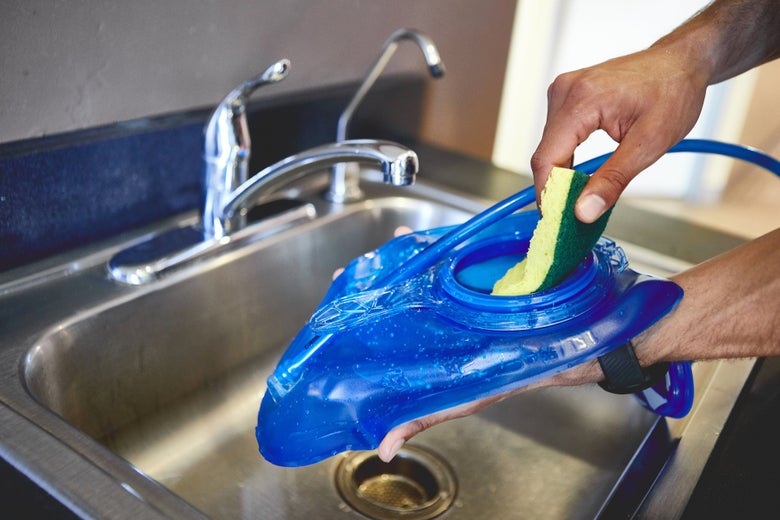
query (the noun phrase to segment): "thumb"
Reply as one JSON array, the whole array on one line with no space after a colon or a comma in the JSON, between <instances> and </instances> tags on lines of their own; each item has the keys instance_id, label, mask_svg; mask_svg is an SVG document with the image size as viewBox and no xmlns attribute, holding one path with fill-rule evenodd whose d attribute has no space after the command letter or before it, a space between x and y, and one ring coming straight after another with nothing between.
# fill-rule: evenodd
<instances>
[{"instance_id":1,"label":"thumb","mask_svg":"<svg viewBox=\"0 0 780 520\"><path fill-rule=\"evenodd\" d=\"M582 223L592 223L602 216L608 209L614 205L633 177L625 171L609 167L606 163L592 175L579 197L575 205L575 215Z\"/></svg>"},{"instance_id":2,"label":"thumb","mask_svg":"<svg viewBox=\"0 0 780 520\"><path fill-rule=\"evenodd\" d=\"M575 215L581 222L592 223L600 217L615 204L632 179L666 153L667 147L663 146L650 149L630 142L625 138L606 162L592 175L579 197L575 206Z\"/></svg>"}]
</instances>

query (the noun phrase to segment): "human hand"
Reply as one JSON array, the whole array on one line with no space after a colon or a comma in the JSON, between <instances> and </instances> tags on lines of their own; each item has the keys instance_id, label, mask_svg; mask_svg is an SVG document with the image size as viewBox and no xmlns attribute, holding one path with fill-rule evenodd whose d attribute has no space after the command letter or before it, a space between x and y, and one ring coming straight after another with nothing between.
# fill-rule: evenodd
<instances>
[{"instance_id":1,"label":"human hand","mask_svg":"<svg viewBox=\"0 0 780 520\"><path fill-rule=\"evenodd\" d=\"M691 130L701 111L709 76L694 66L694 61L668 51L662 44L641 52L607 61L599 65L559 75L548 90L548 114L542 138L531 160L538 201L552 166L572 167L574 149L596 130L602 129L619 144L612 156L594 173L578 199L575 209L576 218L586 223L593 222L615 203L629 182L641 171L652 164Z\"/></svg>"},{"instance_id":2,"label":"human hand","mask_svg":"<svg viewBox=\"0 0 780 520\"><path fill-rule=\"evenodd\" d=\"M532 384L499 394L470 402L407 422L394 428L386 434L377 449L379 458L385 462L389 462L409 439L427 429L447 421L472 415L491 405L510 397L529 390L550 386L573 386L600 381L604 376L596 360L592 360L558 374Z\"/></svg>"}]
</instances>

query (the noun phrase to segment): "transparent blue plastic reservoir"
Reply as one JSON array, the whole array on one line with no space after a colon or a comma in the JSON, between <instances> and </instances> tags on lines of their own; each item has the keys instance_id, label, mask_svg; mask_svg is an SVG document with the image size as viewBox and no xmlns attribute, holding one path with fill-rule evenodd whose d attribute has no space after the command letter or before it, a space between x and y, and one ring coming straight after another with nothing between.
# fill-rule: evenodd
<instances>
[{"instance_id":1,"label":"transparent blue plastic reservoir","mask_svg":"<svg viewBox=\"0 0 780 520\"><path fill-rule=\"evenodd\" d=\"M318 309L287 350L270 378L259 412L256 432L261 454L272 463L289 467L314 463L346 450L374 449L390 429L405 422L487 396L518 388L585 362L618 347L668 313L682 297L682 290L670 281L636 273L630 269L622 250L610 240L602 237L590 255L561 284L549 290L525 296L505 297L489 295L494 283L511 266L524 257L539 215L535 210L513 214L489 226L438 257L438 261L403 279L385 277L454 228L439 228L398 237L350 263L333 284Z\"/></svg>"},{"instance_id":2,"label":"transparent blue plastic reservoir","mask_svg":"<svg viewBox=\"0 0 780 520\"><path fill-rule=\"evenodd\" d=\"M400 237L353 261L334 283L308 324L299 333L273 372L260 408L256 433L261 453L269 462L290 467L314 463L345 450L374 449L392 427L454 406L517 388L593 359L625 343L673 309L683 293L673 282L639 274L629 269L622 251L607 239L600 240L590 256L561 284L547 291L519 297L496 297L489 294L495 281L524 256L539 215L534 211L512 214L534 201L533 187L509 197L460 226L434 229ZM663 416L682 417L690 410L693 398L693 381L690 362L672 363L665 378L635 396L645 407ZM717 141L686 139L672 147L667 153L688 152L724 155L753 163L780 176L780 161L752 148ZM611 154L606 154L575 166L578 171L593 173Z\"/></svg>"}]
</instances>

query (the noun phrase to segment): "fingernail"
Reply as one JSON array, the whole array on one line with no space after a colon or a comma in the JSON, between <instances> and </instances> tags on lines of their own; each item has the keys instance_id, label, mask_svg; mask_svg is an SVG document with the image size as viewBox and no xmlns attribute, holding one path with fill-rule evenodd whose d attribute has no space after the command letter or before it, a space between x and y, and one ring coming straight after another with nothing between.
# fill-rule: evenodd
<instances>
[{"instance_id":1,"label":"fingernail","mask_svg":"<svg viewBox=\"0 0 780 520\"><path fill-rule=\"evenodd\" d=\"M576 214L579 220L586 223L590 223L599 218L606 208L606 203L603 198L596 194L588 194L579 200L576 206Z\"/></svg>"},{"instance_id":2,"label":"fingernail","mask_svg":"<svg viewBox=\"0 0 780 520\"><path fill-rule=\"evenodd\" d=\"M384 454L380 454L380 459L386 462L390 462L402 447L403 447L404 441L403 439L398 439L392 446L388 451L388 452Z\"/></svg>"}]
</instances>

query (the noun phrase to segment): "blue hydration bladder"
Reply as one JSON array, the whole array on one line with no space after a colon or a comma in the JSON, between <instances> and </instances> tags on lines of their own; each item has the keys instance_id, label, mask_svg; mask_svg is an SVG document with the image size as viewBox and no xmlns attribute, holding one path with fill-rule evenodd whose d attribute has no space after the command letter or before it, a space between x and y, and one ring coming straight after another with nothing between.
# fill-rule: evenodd
<instances>
[{"instance_id":1,"label":"blue hydration bladder","mask_svg":"<svg viewBox=\"0 0 780 520\"><path fill-rule=\"evenodd\" d=\"M632 271L620 246L603 236L589 255L562 283L548 290L521 296L491 296L493 283L524 257L540 214L536 210L515 212L535 201L533 186L501 202L463 224L421 231L398 237L351 262L331 286L319 307L285 352L267 383L255 430L261 454L270 462L284 466L298 466L315 463L343 451L374 449L394 426L462 404L516 389L592 360L624 344L670 312L683 296L683 290L672 281ZM665 378L636 396L643 406L661 415L680 418L689 412L693 398L693 378L689 362L672 363ZM709 141L685 140L670 150L715 153L741 158L762 165L780 176L780 163L752 149ZM592 174L609 155L580 164L574 168Z\"/></svg>"}]
</instances>

